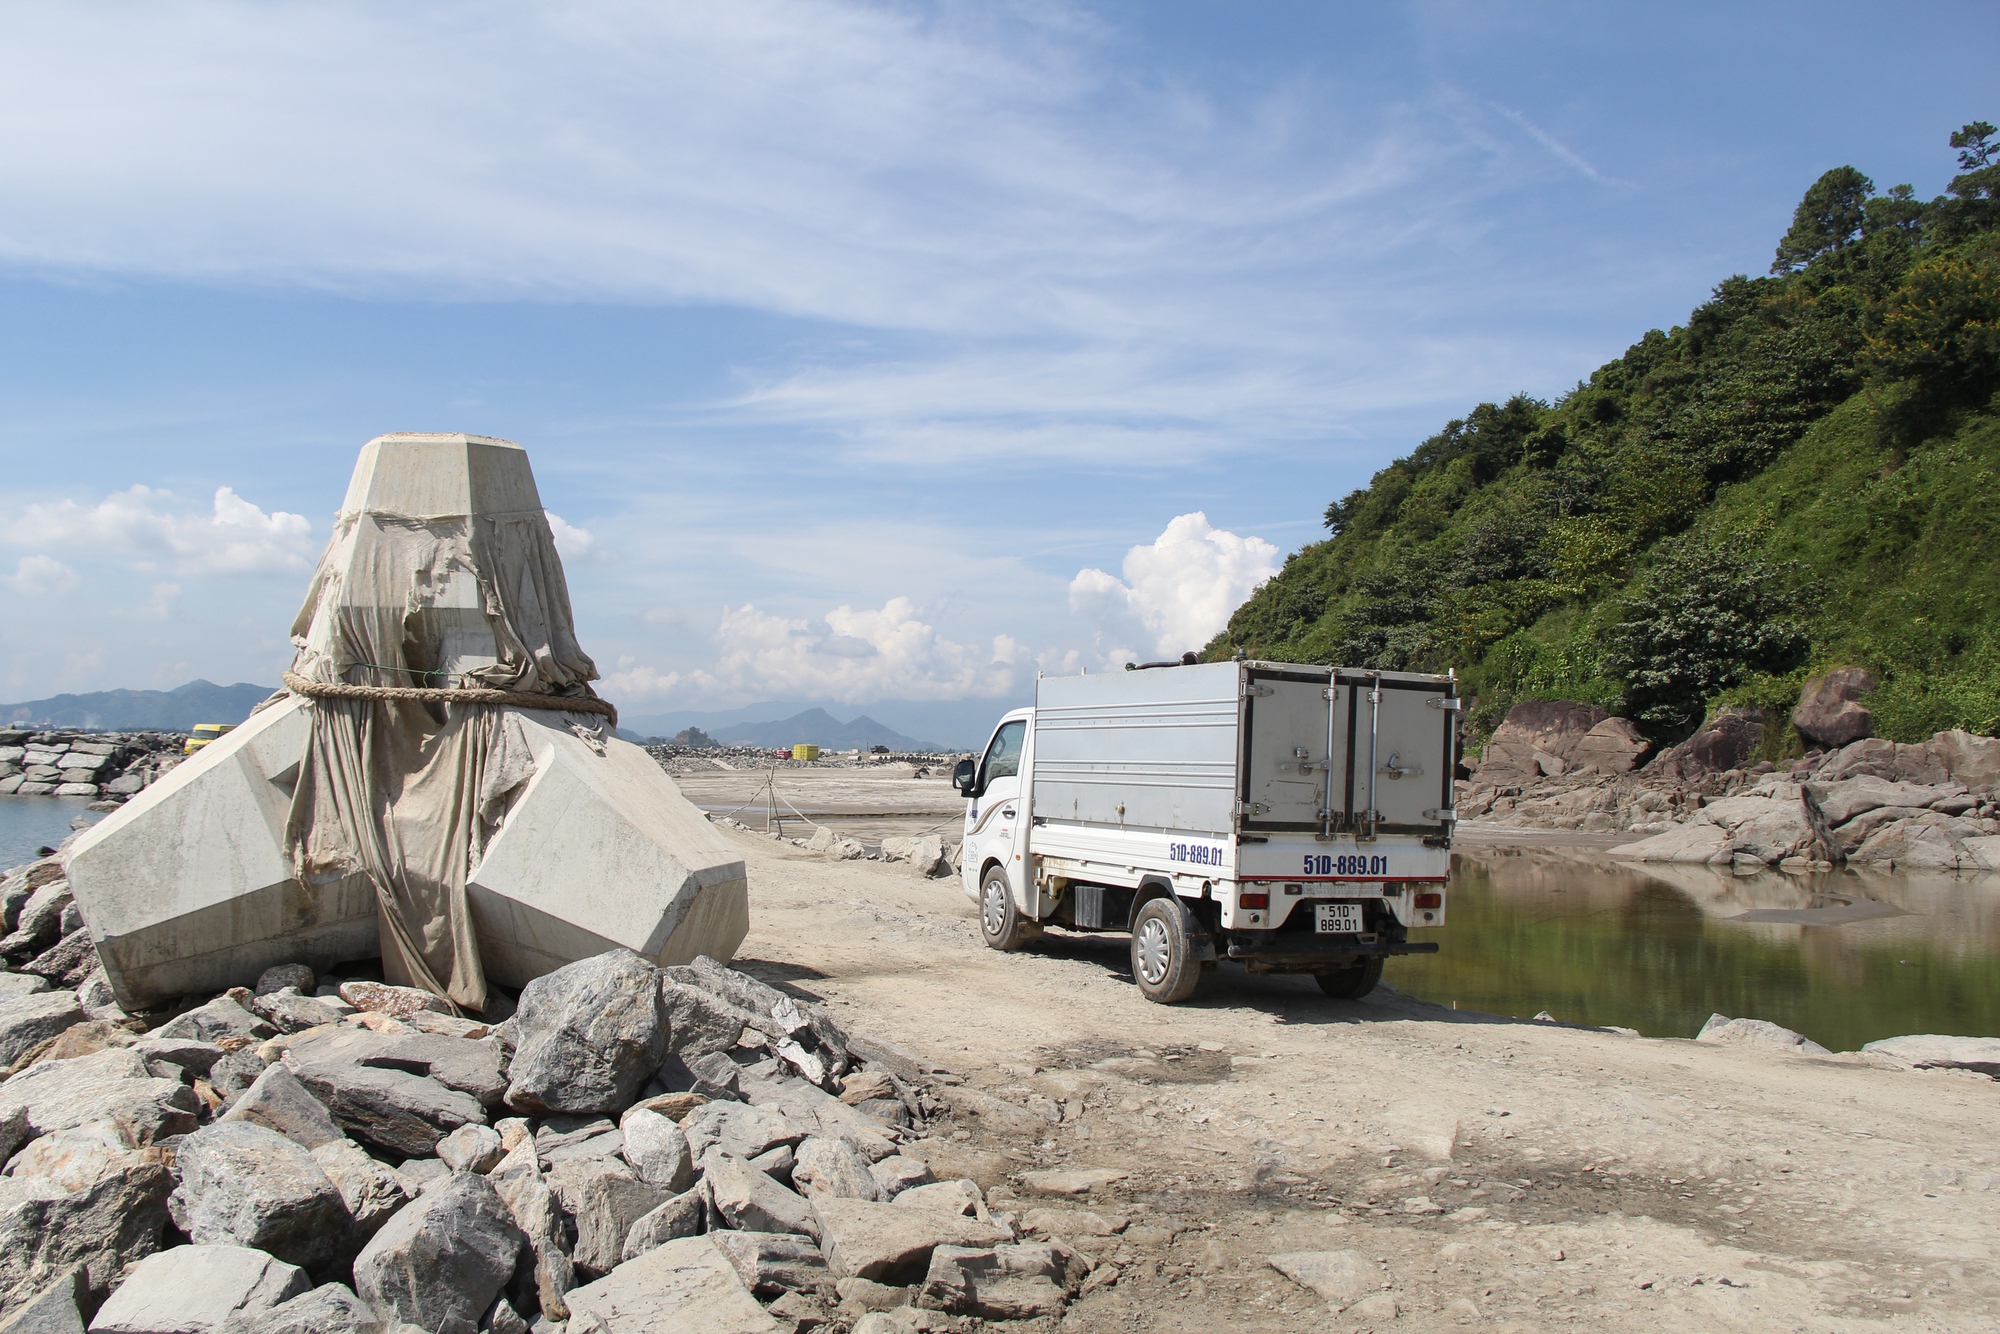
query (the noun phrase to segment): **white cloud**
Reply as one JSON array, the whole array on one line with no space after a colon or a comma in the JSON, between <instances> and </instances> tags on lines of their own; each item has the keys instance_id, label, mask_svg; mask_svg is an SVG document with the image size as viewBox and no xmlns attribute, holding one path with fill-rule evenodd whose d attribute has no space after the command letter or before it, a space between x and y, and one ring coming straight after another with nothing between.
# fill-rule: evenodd
<instances>
[{"instance_id":1,"label":"white cloud","mask_svg":"<svg viewBox=\"0 0 2000 1334\"><path fill-rule=\"evenodd\" d=\"M649 666L637 663L632 656L620 656L616 670L604 677L599 688L601 694L617 700L629 701L635 698L652 698L668 695L678 686L683 678L679 672L661 672Z\"/></svg>"},{"instance_id":2,"label":"white cloud","mask_svg":"<svg viewBox=\"0 0 2000 1334\"><path fill-rule=\"evenodd\" d=\"M1245 537L1213 527L1200 511L1175 517L1154 543L1132 546L1123 563L1123 581L1097 568L1081 569L1070 585L1070 611L1094 624L1098 651L1108 665L1125 660L1141 645L1146 655L1166 659L1200 648L1227 624L1228 618L1256 587L1278 572L1279 548L1256 536Z\"/></svg>"},{"instance_id":3,"label":"white cloud","mask_svg":"<svg viewBox=\"0 0 2000 1334\"><path fill-rule=\"evenodd\" d=\"M565 562L583 562L603 559L605 554L596 537L587 529L571 525L552 512L546 513L556 547Z\"/></svg>"},{"instance_id":4,"label":"white cloud","mask_svg":"<svg viewBox=\"0 0 2000 1334\"><path fill-rule=\"evenodd\" d=\"M224 485L215 492L208 514L193 510L170 492L136 485L88 507L69 500L29 506L2 530L15 545L95 548L138 558L146 569L168 562L180 573L192 575L250 573L308 568L315 555L310 522L301 515L280 511L265 512Z\"/></svg>"},{"instance_id":5,"label":"white cloud","mask_svg":"<svg viewBox=\"0 0 2000 1334\"><path fill-rule=\"evenodd\" d=\"M30 596L45 596L64 593L75 587L78 581L76 573L66 565L50 556L37 554L24 557L18 562L15 573L0 580L17 592Z\"/></svg>"}]
</instances>

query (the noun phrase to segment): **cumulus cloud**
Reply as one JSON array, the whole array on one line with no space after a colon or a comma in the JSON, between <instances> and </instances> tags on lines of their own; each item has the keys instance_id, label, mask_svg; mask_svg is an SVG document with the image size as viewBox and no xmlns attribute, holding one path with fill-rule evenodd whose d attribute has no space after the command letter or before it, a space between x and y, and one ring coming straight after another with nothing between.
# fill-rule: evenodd
<instances>
[{"instance_id":1,"label":"cumulus cloud","mask_svg":"<svg viewBox=\"0 0 2000 1334\"><path fill-rule=\"evenodd\" d=\"M570 562L599 560L604 556L604 552L595 536L587 529L569 524L553 512L547 512L546 516L558 551L564 560Z\"/></svg>"},{"instance_id":2,"label":"cumulus cloud","mask_svg":"<svg viewBox=\"0 0 2000 1334\"><path fill-rule=\"evenodd\" d=\"M38 554L22 558L17 564L15 573L0 580L15 591L28 596L47 596L66 592L76 586L79 577L68 566L50 556Z\"/></svg>"},{"instance_id":3,"label":"cumulus cloud","mask_svg":"<svg viewBox=\"0 0 2000 1334\"><path fill-rule=\"evenodd\" d=\"M215 492L207 514L195 510L168 491L136 485L88 507L69 500L29 506L4 530L8 539L18 545L92 548L135 557L148 568L166 564L188 575L249 573L307 568L315 557L310 522L301 515L275 510L268 513L224 485Z\"/></svg>"},{"instance_id":4,"label":"cumulus cloud","mask_svg":"<svg viewBox=\"0 0 2000 1334\"><path fill-rule=\"evenodd\" d=\"M1084 568L1072 580L1069 593L1070 611L1093 624L1098 652L1108 664L1139 655L1169 659L1189 650L1198 650L1226 625L1230 615L1254 589L1278 571L1279 549L1263 539L1214 528L1202 511L1175 517L1153 543L1132 546L1123 560L1123 580L1097 568Z\"/></svg>"},{"instance_id":5,"label":"cumulus cloud","mask_svg":"<svg viewBox=\"0 0 2000 1334\"><path fill-rule=\"evenodd\" d=\"M641 663L629 655L618 659L617 669L603 678L599 693L621 700L663 697L670 694L683 679L680 673L671 671L663 672Z\"/></svg>"}]
</instances>

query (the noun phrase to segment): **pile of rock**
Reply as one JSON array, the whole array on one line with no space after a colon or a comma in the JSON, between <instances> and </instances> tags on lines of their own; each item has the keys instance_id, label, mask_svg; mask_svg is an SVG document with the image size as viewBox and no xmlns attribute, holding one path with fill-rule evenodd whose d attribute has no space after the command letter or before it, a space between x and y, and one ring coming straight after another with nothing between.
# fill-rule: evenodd
<instances>
[{"instance_id":1,"label":"pile of rock","mask_svg":"<svg viewBox=\"0 0 2000 1334\"><path fill-rule=\"evenodd\" d=\"M0 730L0 794L82 797L120 802L143 790L181 760L186 737L176 733L148 732L111 733L70 730L48 731Z\"/></svg>"},{"instance_id":2,"label":"pile of rock","mask_svg":"<svg viewBox=\"0 0 2000 1334\"><path fill-rule=\"evenodd\" d=\"M374 1329L449 1331L802 1330L905 1304L992 1319L1059 1314L1091 1266L1062 1241L1029 1243L971 1180L936 1182L928 1165L899 1151L946 1109L926 1085L925 1067L887 1046L847 1034L821 1009L708 959L663 969L626 950L590 958L530 982L512 1015L496 1024L452 1015L427 993L362 980L327 986L297 963L179 1011L128 1016L110 1000L81 934L55 858L8 876L6 956L33 960L0 981L0 1158L0 1321L34 1309L33 1328L267 1334Z\"/></svg>"}]
</instances>

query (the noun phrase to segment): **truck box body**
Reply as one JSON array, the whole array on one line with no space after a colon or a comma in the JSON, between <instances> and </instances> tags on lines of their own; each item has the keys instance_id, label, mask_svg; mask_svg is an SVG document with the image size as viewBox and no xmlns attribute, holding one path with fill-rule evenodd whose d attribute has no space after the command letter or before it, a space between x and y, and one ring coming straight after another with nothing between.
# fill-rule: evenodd
<instances>
[{"instance_id":1,"label":"truck box body","mask_svg":"<svg viewBox=\"0 0 2000 1334\"><path fill-rule=\"evenodd\" d=\"M1294 940L1318 901L1371 901L1364 953L1435 949L1401 944L1401 928L1443 924L1442 888L1449 871L1458 702L1452 677L1261 662L1221 662L1038 680L1035 708L1008 715L994 739L1013 748L1006 764L984 761L970 788L964 876L975 902L992 866L1005 868L1024 918L1086 929L1120 929L1150 885L1193 903L1221 939L1219 958L1297 955L1292 964L1335 942ZM1017 765L1017 777L1000 776L982 820L984 773Z\"/></svg>"}]
</instances>

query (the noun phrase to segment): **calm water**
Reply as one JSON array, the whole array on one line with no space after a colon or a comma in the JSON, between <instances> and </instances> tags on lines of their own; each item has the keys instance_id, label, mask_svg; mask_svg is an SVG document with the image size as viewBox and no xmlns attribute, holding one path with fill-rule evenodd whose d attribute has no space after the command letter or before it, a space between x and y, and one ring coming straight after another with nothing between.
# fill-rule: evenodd
<instances>
[{"instance_id":1,"label":"calm water","mask_svg":"<svg viewBox=\"0 0 2000 1334\"><path fill-rule=\"evenodd\" d=\"M1711 1013L1765 1019L1796 1030L1836 1051L1857 1049L1867 1041L1911 1032L2000 1036L2000 875L1904 875L1843 870L1801 877L1772 871L1741 877L1703 867L1629 866L1551 850L1508 852L1456 853L1447 928L1421 937L1440 941L1440 954L1390 960L1384 979L1406 993L1436 1002L1526 1018L1544 1009L1561 1021L1632 1027L1649 1036L1693 1036Z\"/></svg>"},{"instance_id":2,"label":"calm water","mask_svg":"<svg viewBox=\"0 0 2000 1334\"><path fill-rule=\"evenodd\" d=\"M0 871L35 859L40 846L58 846L71 831L71 820L82 815L94 822L101 816L86 811L89 798L56 798L44 796L19 796L0 794Z\"/></svg>"}]
</instances>

